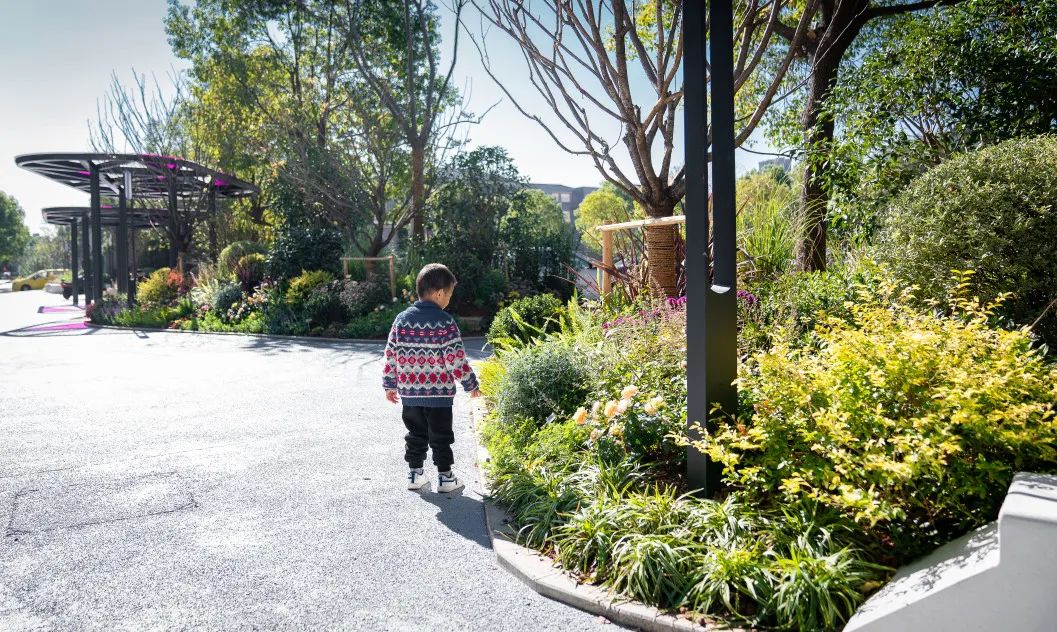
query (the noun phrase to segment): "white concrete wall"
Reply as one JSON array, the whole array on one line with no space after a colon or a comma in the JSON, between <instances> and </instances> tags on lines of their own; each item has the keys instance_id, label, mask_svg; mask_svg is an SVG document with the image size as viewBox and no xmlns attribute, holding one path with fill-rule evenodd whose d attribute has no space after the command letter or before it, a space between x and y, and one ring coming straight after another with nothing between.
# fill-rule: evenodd
<instances>
[{"instance_id":1,"label":"white concrete wall","mask_svg":"<svg viewBox=\"0 0 1057 632\"><path fill-rule=\"evenodd\" d=\"M845 628L845 632L1000 632L1057 632L1057 477L1020 472L1011 485L997 521L944 546L899 571L893 580L864 604Z\"/></svg>"}]
</instances>

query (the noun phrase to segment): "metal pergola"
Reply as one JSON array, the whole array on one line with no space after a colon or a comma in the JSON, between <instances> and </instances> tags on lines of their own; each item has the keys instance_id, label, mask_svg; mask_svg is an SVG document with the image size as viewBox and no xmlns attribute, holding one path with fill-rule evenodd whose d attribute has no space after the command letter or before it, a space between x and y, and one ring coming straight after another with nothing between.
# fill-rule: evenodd
<instances>
[{"instance_id":1,"label":"metal pergola","mask_svg":"<svg viewBox=\"0 0 1057 632\"><path fill-rule=\"evenodd\" d=\"M726 415L737 412L737 356L734 91L733 72L733 9L731 0L683 0L684 131L686 194L684 202L686 222L687 324L687 422L691 439L702 438L693 425L700 422L710 433L714 427L710 419L712 407L719 406ZM720 483L720 471L707 457L692 446L687 449L689 486L711 496ZM711 228L709 214L708 121L711 125ZM712 234L711 257L709 251L710 227Z\"/></svg>"},{"instance_id":2,"label":"metal pergola","mask_svg":"<svg viewBox=\"0 0 1057 632\"><path fill-rule=\"evenodd\" d=\"M86 224L89 228L84 246L88 254L85 277L91 290L91 295L86 294L86 302L100 300L102 296L102 194L117 199L117 276L119 293L129 292L128 257L127 247L129 205L133 199L166 200L165 219L170 235L170 265L175 265L177 246L178 199L196 197L205 202L209 212L215 212L217 198L235 199L254 196L259 192L256 187L234 177L182 158L155 154L61 153L24 154L15 158L16 165L89 194L91 199Z\"/></svg>"},{"instance_id":3,"label":"metal pergola","mask_svg":"<svg viewBox=\"0 0 1057 632\"><path fill-rule=\"evenodd\" d=\"M88 248L84 248L81 258L79 254L78 232L80 229L82 245L88 243L90 207L49 207L41 210L45 223L70 227L70 239L72 286L72 299L75 306L79 303L79 293L83 290L87 298L90 294L87 288L81 288L78 278L80 272L79 265L82 264L86 272L89 268ZM152 228L166 220L167 212L161 209L149 209L129 208L126 213L126 227L131 230ZM100 210L101 225L105 227L118 228L121 223L120 211L109 205L101 205ZM135 286L132 282L125 290L129 301L134 296ZM132 242L133 246L131 258L135 262L135 240L133 232ZM89 276L85 273L85 280L89 282Z\"/></svg>"}]
</instances>

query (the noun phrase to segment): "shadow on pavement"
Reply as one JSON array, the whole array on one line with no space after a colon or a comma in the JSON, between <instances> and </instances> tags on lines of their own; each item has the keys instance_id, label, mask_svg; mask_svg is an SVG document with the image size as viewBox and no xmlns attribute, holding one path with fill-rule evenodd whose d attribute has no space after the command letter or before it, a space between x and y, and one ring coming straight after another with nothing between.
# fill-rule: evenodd
<instances>
[{"instance_id":1,"label":"shadow on pavement","mask_svg":"<svg viewBox=\"0 0 1057 632\"><path fill-rule=\"evenodd\" d=\"M427 488L420 493L422 499L438 507L437 520L452 531L485 548L491 548L491 544L486 531L483 500L468 494L466 489L453 493L434 493Z\"/></svg>"}]
</instances>

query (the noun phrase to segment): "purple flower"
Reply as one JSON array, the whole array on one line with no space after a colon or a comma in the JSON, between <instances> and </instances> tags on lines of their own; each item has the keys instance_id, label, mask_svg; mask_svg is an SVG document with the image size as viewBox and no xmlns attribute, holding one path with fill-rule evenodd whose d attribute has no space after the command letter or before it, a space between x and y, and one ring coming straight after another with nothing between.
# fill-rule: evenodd
<instances>
[{"instance_id":1,"label":"purple flower","mask_svg":"<svg viewBox=\"0 0 1057 632\"><path fill-rule=\"evenodd\" d=\"M737 298L745 303L746 307L752 308L757 306L759 302L758 296L746 290L737 290Z\"/></svg>"}]
</instances>

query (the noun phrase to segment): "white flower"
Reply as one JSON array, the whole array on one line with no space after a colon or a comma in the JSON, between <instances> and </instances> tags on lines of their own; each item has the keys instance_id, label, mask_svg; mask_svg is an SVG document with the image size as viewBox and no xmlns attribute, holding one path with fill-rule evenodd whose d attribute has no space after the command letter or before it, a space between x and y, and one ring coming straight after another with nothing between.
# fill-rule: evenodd
<instances>
[{"instance_id":1,"label":"white flower","mask_svg":"<svg viewBox=\"0 0 1057 632\"><path fill-rule=\"evenodd\" d=\"M629 400L635 396L639 391L638 387L634 385L628 385L622 390L621 395L621 399Z\"/></svg>"},{"instance_id":2,"label":"white flower","mask_svg":"<svg viewBox=\"0 0 1057 632\"><path fill-rule=\"evenodd\" d=\"M631 399L621 399L617 405L617 412L622 414L627 410L631 403Z\"/></svg>"}]
</instances>

